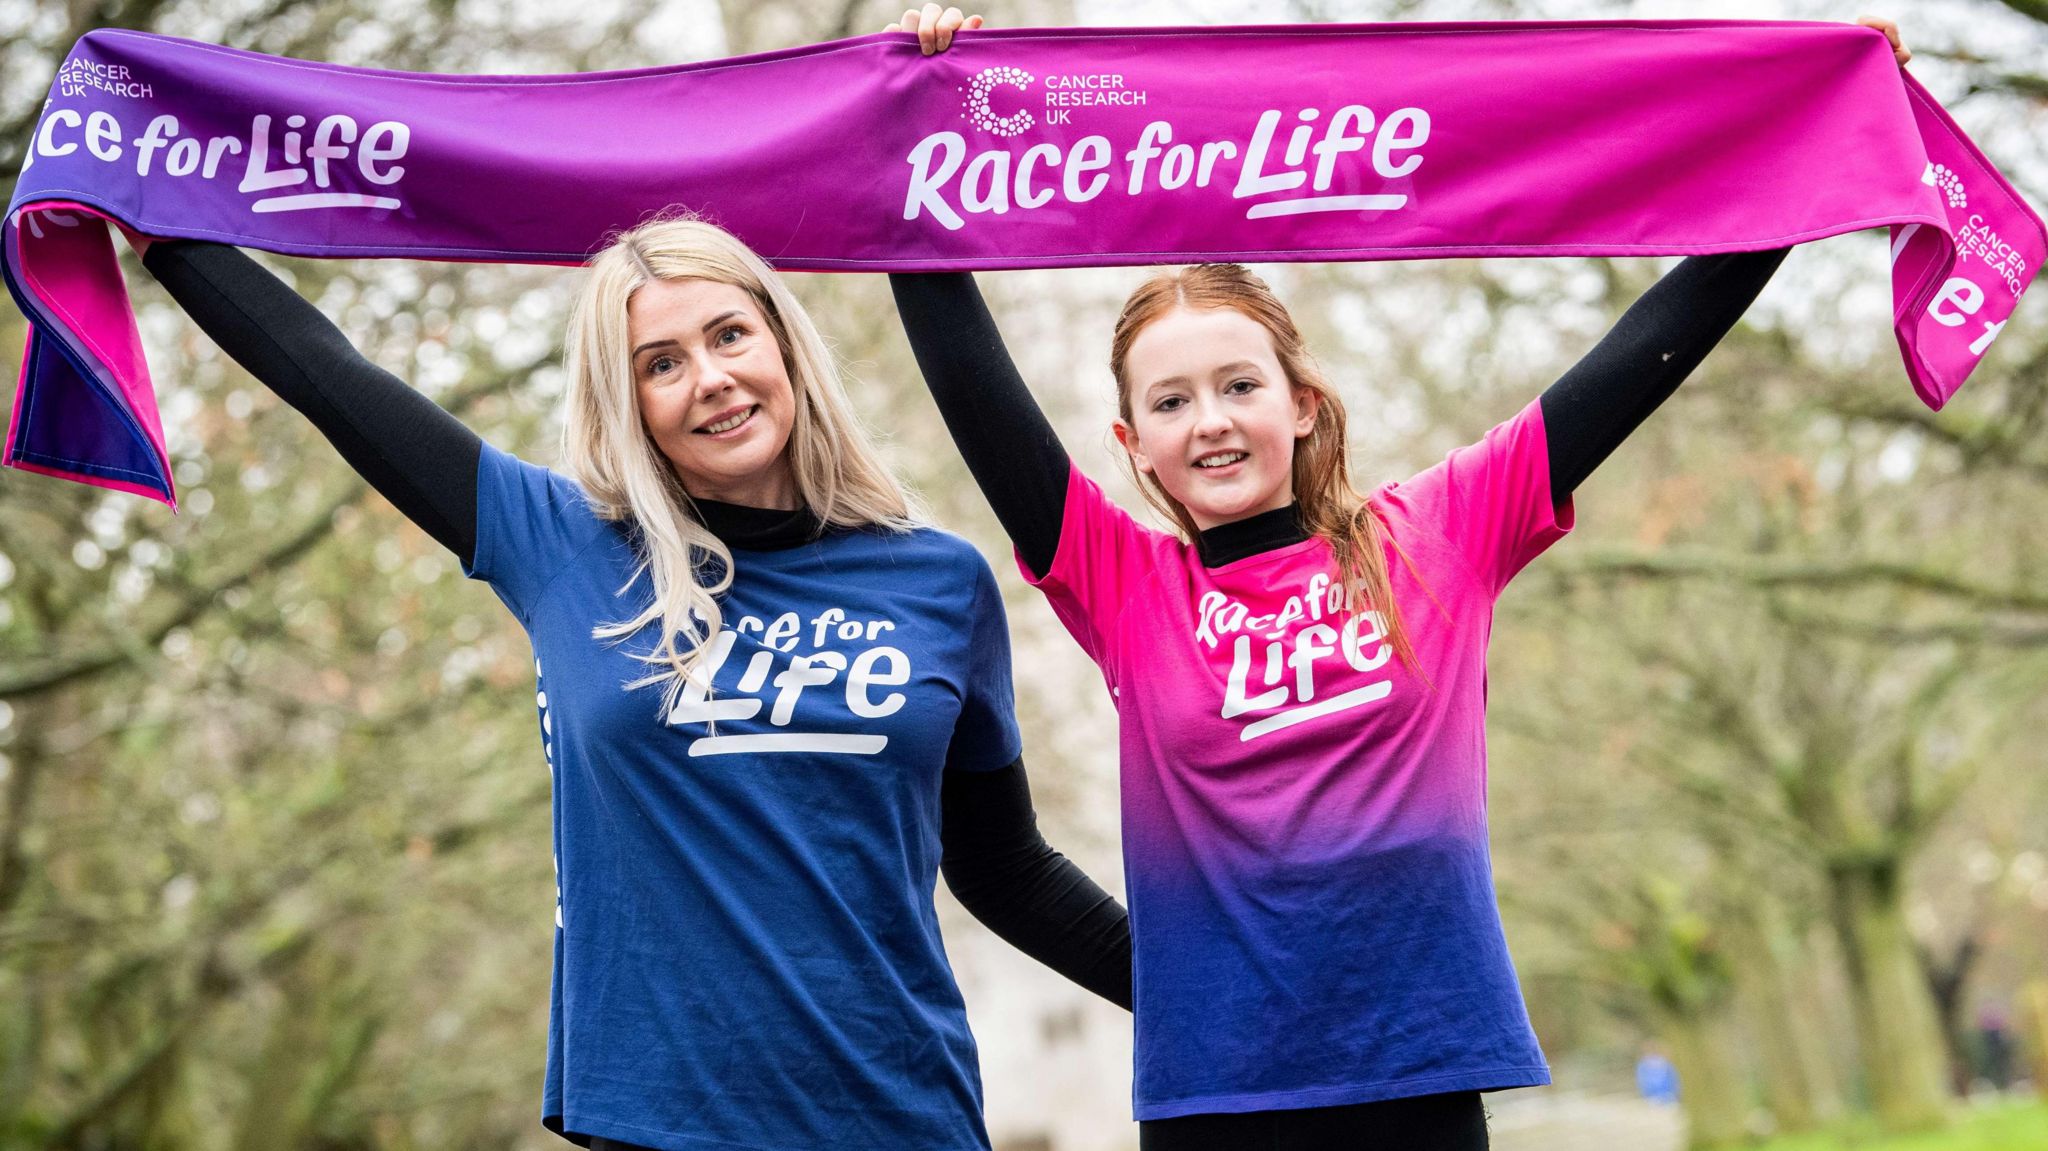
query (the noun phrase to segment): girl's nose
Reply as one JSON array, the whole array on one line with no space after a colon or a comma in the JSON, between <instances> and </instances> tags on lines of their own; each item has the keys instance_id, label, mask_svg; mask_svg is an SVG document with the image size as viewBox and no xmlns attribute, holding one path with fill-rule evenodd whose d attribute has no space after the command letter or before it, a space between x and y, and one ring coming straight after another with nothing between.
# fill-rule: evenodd
<instances>
[{"instance_id":1,"label":"girl's nose","mask_svg":"<svg viewBox=\"0 0 2048 1151\"><path fill-rule=\"evenodd\" d=\"M1232 422L1228 414L1220 404L1205 402L1199 406L1195 428L1195 435L1204 438L1212 438L1226 434L1232 429Z\"/></svg>"}]
</instances>

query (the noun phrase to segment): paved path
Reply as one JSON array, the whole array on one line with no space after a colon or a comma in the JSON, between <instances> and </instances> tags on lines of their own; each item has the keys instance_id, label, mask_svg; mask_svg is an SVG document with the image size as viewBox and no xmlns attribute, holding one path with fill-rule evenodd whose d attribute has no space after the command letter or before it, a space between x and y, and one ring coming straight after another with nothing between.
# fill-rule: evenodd
<instances>
[{"instance_id":1,"label":"paved path","mask_svg":"<svg viewBox=\"0 0 2048 1151\"><path fill-rule=\"evenodd\" d=\"M1684 1141L1683 1123L1676 1109L1658 1106L1635 1098L1575 1094L1543 1089L1489 1095L1491 1151L1681 1151Z\"/></svg>"}]
</instances>

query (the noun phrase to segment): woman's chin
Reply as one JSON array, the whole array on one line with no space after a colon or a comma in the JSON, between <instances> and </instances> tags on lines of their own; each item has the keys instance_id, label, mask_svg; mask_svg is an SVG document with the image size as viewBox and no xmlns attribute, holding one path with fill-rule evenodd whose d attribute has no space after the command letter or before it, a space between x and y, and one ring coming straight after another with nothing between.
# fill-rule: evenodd
<instances>
[{"instance_id":1,"label":"woman's chin","mask_svg":"<svg viewBox=\"0 0 2048 1151\"><path fill-rule=\"evenodd\" d=\"M678 460L670 455L669 462L683 482L684 488L696 497L765 507L764 499L774 499L795 484L786 453L766 449L731 453L723 458Z\"/></svg>"}]
</instances>

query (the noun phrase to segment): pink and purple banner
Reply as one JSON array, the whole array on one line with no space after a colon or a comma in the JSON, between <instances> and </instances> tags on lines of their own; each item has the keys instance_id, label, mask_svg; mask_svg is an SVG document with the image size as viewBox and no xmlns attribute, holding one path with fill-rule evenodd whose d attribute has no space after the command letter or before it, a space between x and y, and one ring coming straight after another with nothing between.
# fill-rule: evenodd
<instances>
[{"instance_id":1,"label":"pink and purple banner","mask_svg":"<svg viewBox=\"0 0 2048 1151\"><path fill-rule=\"evenodd\" d=\"M1691 21L982 31L927 59L906 35L879 35L742 58L635 72L538 77L408 75L284 59L141 33L98 30L81 39L55 79L0 235L6 283L32 325L5 463L173 501L155 396L104 218L151 236L207 239L297 255L578 263L611 233L673 206L707 214L783 269L890 271L1238 261L1677 254L1771 248L1861 229L1890 226L1896 333L1913 386L1931 407L1946 402L1990 345L2048 252L2042 222L1869 29L1845 25Z\"/></svg>"}]
</instances>

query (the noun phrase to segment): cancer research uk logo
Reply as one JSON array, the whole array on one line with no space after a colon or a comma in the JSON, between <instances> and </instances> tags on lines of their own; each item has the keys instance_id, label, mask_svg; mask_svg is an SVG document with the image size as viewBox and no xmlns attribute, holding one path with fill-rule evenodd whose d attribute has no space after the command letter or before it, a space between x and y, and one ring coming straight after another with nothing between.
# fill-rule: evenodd
<instances>
[{"instance_id":1,"label":"cancer research uk logo","mask_svg":"<svg viewBox=\"0 0 2048 1151\"><path fill-rule=\"evenodd\" d=\"M1941 190L1950 208L1962 208L1968 205L1967 194L1960 176L1945 165L1930 162L1922 174L1922 183Z\"/></svg>"},{"instance_id":2,"label":"cancer research uk logo","mask_svg":"<svg viewBox=\"0 0 2048 1151\"><path fill-rule=\"evenodd\" d=\"M23 166L24 172L39 159L77 155L104 163L129 165L138 177L166 180L233 181L253 213L273 213L323 209L397 210L403 206L397 194L412 136L408 123L386 119L363 125L353 116L332 111L320 116L282 109L252 114L245 129L217 135L189 131L178 115L166 112L149 116L147 107L130 116L101 108L90 110L55 105L58 99L87 97L100 93L127 100L156 98L156 88L123 65L101 63L83 55L69 58L58 74L51 99L33 136Z\"/></svg>"},{"instance_id":3,"label":"cancer research uk logo","mask_svg":"<svg viewBox=\"0 0 2048 1151\"><path fill-rule=\"evenodd\" d=\"M1133 139L1113 140L1108 131L1084 135L1066 145L1047 139L1027 145L1020 138L1040 126L1082 125L1107 109L1153 108L1155 92L1118 72L1051 73L1041 77L1020 67L985 67L957 91L963 97L956 119L969 122L971 133L949 128L926 135L909 153L904 220L929 217L948 230L959 231L975 216L1037 210L1055 202L1078 207L1106 194L1155 197L1225 186L1233 199L1244 202L1248 219L1330 212L1388 212L1409 206L1408 180L1422 164L1432 125L1428 111L1410 105L1381 113L1364 104L1263 110L1247 133L1207 136L1163 118L1146 122Z\"/></svg>"},{"instance_id":4,"label":"cancer research uk logo","mask_svg":"<svg viewBox=\"0 0 2048 1151\"><path fill-rule=\"evenodd\" d=\"M991 67L977 74L965 89L967 95L963 117L971 119L976 127L1002 137L1014 137L1030 129L1034 122L1030 110L1021 110L1008 116L997 116L991 109L990 92L998 85L1010 85L1022 89L1028 89L1034 78L1028 71L1009 67Z\"/></svg>"},{"instance_id":5,"label":"cancer research uk logo","mask_svg":"<svg viewBox=\"0 0 2048 1151\"><path fill-rule=\"evenodd\" d=\"M1991 320L1981 314L1994 297L1985 289L1989 280L1996 280L2009 295L2008 305L2022 293L2031 272L2023 251L2003 238L1982 212L1972 212L1952 232L1956 261L1950 275L1929 301L1925 313L1936 323L1971 339L1966 348L1972 356L1982 356L2003 329L2006 320ZM1949 210L1967 210L1970 201L1961 175L1944 164L1929 162L1922 171L1921 182L1940 191ZM1913 223L1900 229L1893 242L1892 259L1896 264L1923 226Z\"/></svg>"},{"instance_id":6,"label":"cancer research uk logo","mask_svg":"<svg viewBox=\"0 0 2048 1151\"><path fill-rule=\"evenodd\" d=\"M55 80L55 88L59 95L72 98L83 96L89 91L97 90L119 98L129 99L150 98L155 94L151 84L137 81L127 66L104 64L83 56L70 58L60 70Z\"/></svg>"}]
</instances>

